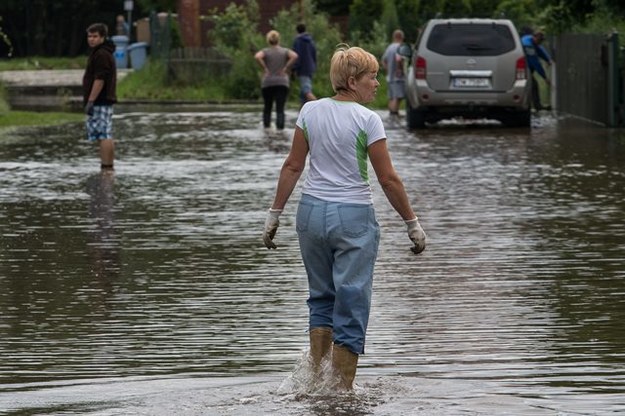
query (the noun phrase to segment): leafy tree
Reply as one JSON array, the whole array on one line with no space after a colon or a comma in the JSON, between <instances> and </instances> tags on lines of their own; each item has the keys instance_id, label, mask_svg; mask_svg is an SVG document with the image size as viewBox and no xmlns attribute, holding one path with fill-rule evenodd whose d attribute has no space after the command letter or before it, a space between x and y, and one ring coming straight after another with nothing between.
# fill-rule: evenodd
<instances>
[{"instance_id":1,"label":"leafy tree","mask_svg":"<svg viewBox=\"0 0 625 416\"><path fill-rule=\"evenodd\" d=\"M386 29L385 31L389 39L390 39L393 31L400 27L398 15L397 8L395 4L395 0L384 0L381 18L382 23Z\"/></svg>"},{"instance_id":2,"label":"leafy tree","mask_svg":"<svg viewBox=\"0 0 625 416\"><path fill-rule=\"evenodd\" d=\"M607 10L616 15L615 18L619 18L621 19L625 18L625 3L621 0L604 0L604 6L605 4Z\"/></svg>"},{"instance_id":3,"label":"leafy tree","mask_svg":"<svg viewBox=\"0 0 625 416\"><path fill-rule=\"evenodd\" d=\"M387 29L385 25L379 21L375 21L371 30L367 33L363 33L356 31L351 33L350 45L354 46L358 46L368 51L377 57L381 58L382 54L391 40L387 34Z\"/></svg>"},{"instance_id":4,"label":"leafy tree","mask_svg":"<svg viewBox=\"0 0 625 416\"><path fill-rule=\"evenodd\" d=\"M227 87L231 93L233 98L258 98L260 94L258 72L258 67L254 59L255 52L265 44L263 37L258 31L258 24L259 8L255 0L247 0L245 5L237 5L232 3L221 13L212 12L209 17L215 27L207 34L212 44L222 53L231 59L233 65L232 70L225 80Z\"/></svg>"},{"instance_id":5,"label":"leafy tree","mask_svg":"<svg viewBox=\"0 0 625 416\"><path fill-rule=\"evenodd\" d=\"M611 33L615 31L621 33L625 32L625 21L618 11L607 1L597 1L598 6L591 14L587 15L583 24L579 23L573 23L570 19L572 32L591 33L600 33L604 34Z\"/></svg>"},{"instance_id":6,"label":"leafy tree","mask_svg":"<svg viewBox=\"0 0 625 416\"><path fill-rule=\"evenodd\" d=\"M374 22L382 23L386 42L390 41L392 31L398 28L402 29L405 33L406 41L411 42L416 41L420 28L429 17L433 17L436 13L434 11L430 12L423 6L427 3L420 0L376 0L372 1L364 0L355 0L350 7L350 39L356 39L360 42L366 38L370 41L378 38L377 28L374 26Z\"/></svg>"},{"instance_id":7,"label":"leafy tree","mask_svg":"<svg viewBox=\"0 0 625 416\"><path fill-rule=\"evenodd\" d=\"M12 44L9 38L4 32L2 28L2 26L0 26L0 58L5 57L11 57L13 52L13 49ZM2 16L0 16L0 23L2 23Z\"/></svg>"},{"instance_id":8,"label":"leafy tree","mask_svg":"<svg viewBox=\"0 0 625 416\"><path fill-rule=\"evenodd\" d=\"M374 24L382 14L384 6L383 0L354 0L350 7L349 25L350 39L354 34L357 37L364 37L360 34L366 34L371 32Z\"/></svg>"},{"instance_id":9,"label":"leafy tree","mask_svg":"<svg viewBox=\"0 0 625 416\"><path fill-rule=\"evenodd\" d=\"M416 42L419 32L419 28L424 24L426 20L421 12L421 0L395 0L396 7L399 21L399 26L404 32L406 41L412 43Z\"/></svg>"}]
</instances>

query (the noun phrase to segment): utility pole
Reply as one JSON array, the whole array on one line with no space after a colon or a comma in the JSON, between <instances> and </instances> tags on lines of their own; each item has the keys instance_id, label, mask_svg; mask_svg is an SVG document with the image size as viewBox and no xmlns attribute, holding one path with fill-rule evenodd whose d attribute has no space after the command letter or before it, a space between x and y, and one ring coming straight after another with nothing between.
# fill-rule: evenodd
<instances>
[{"instance_id":1,"label":"utility pole","mask_svg":"<svg viewBox=\"0 0 625 416\"><path fill-rule=\"evenodd\" d=\"M127 15L128 35L129 41L131 40L132 36L132 12L134 4L133 5L133 0L124 0L124 10L127 11Z\"/></svg>"},{"instance_id":2,"label":"utility pole","mask_svg":"<svg viewBox=\"0 0 625 416\"><path fill-rule=\"evenodd\" d=\"M200 15L199 11L200 7L199 0L177 0L177 9L180 28L184 46L189 47L201 47Z\"/></svg>"}]
</instances>

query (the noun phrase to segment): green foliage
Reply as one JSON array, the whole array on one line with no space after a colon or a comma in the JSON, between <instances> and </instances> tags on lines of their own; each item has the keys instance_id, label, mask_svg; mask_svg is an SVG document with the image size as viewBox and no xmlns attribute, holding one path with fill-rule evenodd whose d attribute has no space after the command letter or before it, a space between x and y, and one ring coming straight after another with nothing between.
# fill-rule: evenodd
<instances>
[{"instance_id":1,"label":"green foliage","mask_svg":"<svg viewBox=\"0 0 625 416\"><path fill-rule=\"evenodd\" d=\"M131 72L118 83L117 92L118 98L121 102L126 99L167 101L168 100L202 101L221 102L228 98L226 91L219 82L215 82L207 72L203 78L198 76L193 83L176 81L171 82L168 76L166 63L160 60L149 60L141 70Z\"/></svg>"},{"instance_id":2,"label":"green foliage","mask_svg":"<svg viewBox=\"0 0 625 416\"><path fill-rule=\"evenodd\" d=\"M404 32L406 42L415 43L419 33L419 28L424 24L426 20L420 12L421 4L421 0L395 0L399 22L399 26Z\"/></svg>"},{"instance_id":3,"label":"green foliage","mask_svg":"<svg viewBox=\"0 0 625 416\"><path fill-rule=\"evenodd\" d=\"M496 16L503 15L514 22L518 30L520 30L524 27L533 27L537 25L535 9L535 0L504 0L496 6L494 15Z\"/></svg>"},{"instance_id":4,"label":"green foliage","mask_svg":"<svg viewBox=\"0 0 625 416\"><path fill-rule=\"evenodd\" d=\"M258 66L254 58L254 53L265 44L263 35L258 33L258 24L259 8L255 0L247 0L245 5L239 6L232 3L221 13L208 16L215 26L213 30L208 34L211 41L219 51L232 60L233 64L231 72L225 77L224 82L228 92L233 98L242 99L258 98L260 94L260 84Z\"/></svg>"},{"instance_id":5,"label":"green foliage","mask_svg":"<svg viewBox=\"0 0 625 416\"><path fill-rule=\"evenodd\" d=\"M383 9L381 17L381 20L388 38L390 39L392 35L393 31L400 27L398 15L397 8L395 4L395 0L383 0Z\"/></svg>"},{"instance_id":6,"label":"green foliage","mask_svg":"<svg viewBox=\"0 0 625 416\"><path fill-rule=\"evenodd\" d=\"M249 52L238 52L232 57L233 63L232 71L226 79L227 90L229 95L236 99L256 99L260 97L260 79L257 64L253 59L253 55Z\"/></svg>"},{"instance_id":7,"label":"green foliage","mask_svg":"<svg viewBox=\"0 0 625 416\"><path fill-rule=\"evenodd\" d=\"M387 27L381 21L374 21L371 29L367 32L363 33L359 31L355 31L351 33L350 46L358 46L368 51L380 59L391 40L391 38L387 33Z\"/></svg>"},{"instance_id":8,"label":"green foliage","mask_svg":"<svg viewBox=\"0 0 625 416\"><path fill-rule=\"evenodd\" d=\"M384 0L354 0L350 7L349 29L351 41L356 33L359 38L366 38L366 34L370 32L374 24L382 14L384 6Z\"/></svg>"},{"instance_id":9,"label":"green foliage","mask_svg":"<svg viewBox=\"0 0 625 416\"><path fill-rule=\"evenodd\" d=\"M426 21L429 13L433 17L436 13L435 11L429 12L426 6L432 3L424 1L423 6L420 0L381 0L377 1L358 0L353 2L350 11L349 38L351 43L358 44L379 41L380 34L378 30L382 29L384 42L390 42L392 32L398 28L404 31L406 41L413 43L417 40L419 29ZM431 10L437 10L434 6ZM382 23L382 28L378 25Z\"/></svg>"},{"instance_id":10,"label":"green foliage","mask_svg":"<svg viewBox=\"0 0 625 416\"><path fill-rule=\"evenodd\" d=\"M3 84L1 82L0 85L0 116L1 116L8 112L10 109L7 99L6 91Z\"/></svg>"},{"instance_id":11,"label":"green foliage","mask_svg":"<svg viewBox=\"0 0 625 416\"><path fill-rule=\"evenodd\" d=\"M12 111L4 112L0 111L0 127L17 126L48 126L76 122L83 122L85 116L81 113L42 112L16 111Z\"/></svg>"},{"instance_id":12,"label":"green foliage","mask_svg":"<svg viewBox=\"0 0 625 416\"><path fill-rule=\"evenodd\" d=\"M141 70L132 72L126 75L117 85L117 91L118 99L122 100L126 98L141 99L164 99L170 95L167 86L167 79L166 64L159 60L148 59L145 66Z\"/></svg>"},{"instance_id":13,"label":"green foliage","mask_svg":"<svg viewBox=\"0 0 625 416\"><path fill-rule=\"evenodd\" d=\"M610 8L604 4L599 7L592 13L586 16L586 20L583 24L577 23L571 23L571 31L579 33L593 33L606 34L616 32L623 34L625 31L625 19L617 14L614 13L612 8Z\"/></svg>"},{"instance_id":14,"label":"green foliage","mask_svg":"<svg viewBox=\"0 0 625 416\"><path fill-rule=\"evenodd\" d=\"M258 39L258 24L259 8L256 0L246 0L246 5L237 5L234 3L230 3L223 12L210 14L209 18L214 24L213 30L208 33L209 38L213 43L224 52L232 52L232 50L244 47L250 47L254 50L260 47L260 43L265 43Z\"/></svg>"},{"instance_id":15,"label":"green foliage","mask_svg":"<svg viewBox=\"0 0 625 416\"><path fill-rule=\"evenodd\" d=\"M5 44L6 52L6 57L11 57L13 53L13 47L11 42L8 36L4 32L2 26L0 26L0 42ZM4 54L0 54L0 58L5 57ZM2 16L0 16L0 23L2 23Z\"/></svg>"},{"instance_id":16,"label":"green foliage","mask_svg":"<svg viewBox=\"0 0 625 416\"><path fill-rule=\"evenodd\" d=\"M544 23L543 26L548 32L556 34L565 32L571 28L574 20L569 7L562 3L555 5L550 5L542 12L538 21Z\"/></svg>"}]
</instances>

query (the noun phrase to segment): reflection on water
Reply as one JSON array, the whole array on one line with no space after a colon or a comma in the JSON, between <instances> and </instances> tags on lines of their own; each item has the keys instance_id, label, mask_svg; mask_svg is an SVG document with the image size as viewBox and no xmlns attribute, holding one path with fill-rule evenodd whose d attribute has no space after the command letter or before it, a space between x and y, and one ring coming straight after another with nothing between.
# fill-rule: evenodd
<instances>
[{"instance_id":1,"label":"reflection on water","mask_svg":"<svg viewBox=\"0 0 625 416\"><path fill-rule=\"evenodd\" d=\"M120 268L119 248L120 244L119 238L115 235L114 212L114 171L108 170L103 170L87 179L87 192L91 199L89 207L89 216L94 223L93 229L89 230L89 239L87 247L93 272L93 278L99 282L103 288L102 292L108 294L112 292L114 279L119 276Z\"/></svg>"},{"instance_id":2,"label":"reflection on water","mask_svg":"<svg viewBox=\"0 0 625 416\"><path fill-rule=\"evenodd\" d=\"M18 408L33 414L254 414L295 415L605 414L625 410L625 337L621 328L625 317L625 133L543 116L534 120L532 130L512 130L490 125L445 125L414 133L388 121L389 147L431 241L427 250L416 258L410 251L404 228L375 182L375 205L383 231L376 273L367 354L360 359L356 394L345 397L303 394L291 381L307 346L307 290L293 223L298 190L285 210L275 252L263 249L260 232L292 130L283 135L262 129L258 111L190 110L183 112L121 112L116 118L119 157L115 173L100 173L95 148L82 140L82 126L22 130L0 133L0 350L0 412ZM291 126L297 114L287 114Z\"/></svg>"}]
</instances>

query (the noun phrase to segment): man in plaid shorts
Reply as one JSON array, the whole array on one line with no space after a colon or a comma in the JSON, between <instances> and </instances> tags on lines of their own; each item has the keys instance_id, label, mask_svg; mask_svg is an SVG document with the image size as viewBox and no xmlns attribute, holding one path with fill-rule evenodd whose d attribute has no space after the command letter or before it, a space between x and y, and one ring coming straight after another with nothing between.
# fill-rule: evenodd
<instances>
[{"instance_id":1,"label":"man in plaid shorts","mask_svg":"<svg viewBox=\"0 0 625 416\"><path fill-rule=\"evenodd\" d=\"M94 23L87 28L87 40L91 50L83 78L83 98L85 107L87 135L89 141L99 143L99 150L101 161L101 168L112 170L114 162L114 150L115 146L112 133L112 127L113 105L116 101L116 80L117 76L114 56L115 46L108 36L108 29L106 25L101 23Z\"/></svg>"}]
</instances>

